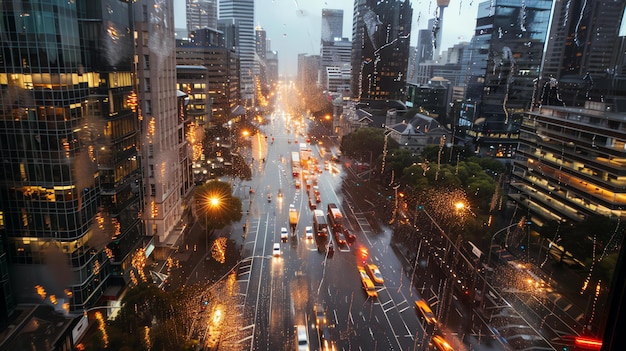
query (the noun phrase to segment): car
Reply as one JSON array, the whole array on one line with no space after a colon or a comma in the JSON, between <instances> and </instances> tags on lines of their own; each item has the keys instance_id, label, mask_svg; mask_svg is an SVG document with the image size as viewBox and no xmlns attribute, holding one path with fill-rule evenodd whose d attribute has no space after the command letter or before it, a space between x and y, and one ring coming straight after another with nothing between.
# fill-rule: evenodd
<instances>
[{"instance_id":1,"label":"car","mask_svg":"<svg viewBox=\"0 0 626 351\"><path fill-rule=\"evenodd\" d=\"M432 337L431 342L437 351L454 351L454 349L443 337L439 335L436 335Z\"/></svg>"},{"instance_id":2,"label":"car","mask_svg":"<svg viewBox=\"0 0 626 351\"><path fill-rule=\"evenodd\" d=\"M301 181L297 179L296 181L295 179L295 187L299 189L301 186Z\"/></svg>"},{"instance_id":3,"label":"car","mask_svg":"<svg viewBox=\"0 0 626 351\"><path fill-rule=\"evenodd\" d=\"M422 299L420 299L414 302L418 311L428 324L433 325L437 324L437 320L435 316L427 302Z\"/></svg>"},{"instance_id":4,"label":"car","mask_svg":"<svg viewBox=\"0 0 626 351\"><path fill-rule=\"evenodd\" d=\"M338 338L338 334L333 324L328 324L330 325L325 325L322 329L320 333L321 351L337 351L337 346L336 341Z\"/></svg>"},{"instance_id":5,"label":"car","mask_svg":"<svg viewBox=\"0 0 626 351\"><path fill-rule=\"evenodd\" d=\"M317 208L317 204L314 198L310 197L308 199L308 203L311 210L315 210Z\"/></svg>"},{"instance_id":6,"label":"car","mask_svg":"<svg viewBox=\"0 0 626 351\"><path fill-rule=\"evenodd\" d=\"M343 233L344 231L344 236L348 242L348 243L352 243L356 241L356 237L348 228L344 228Z\"/></svg>"},{"instance_id":7,"label":"car","mask_svg":"<svg viewBox=\"0 0 626 351\"><path fill-rule=\"evenodd\" d=\"M285 242L288 240L289 234L288 236L288 231L286 227L281 227L280 234L281 241Z\"/></svg>"},{"instance_id":8,"label":"car","mask_svg":"<svg viewBox=\"0 0 626 351\"><path fill-rule=\"evenodd\" d=\"M315 308L316 319L316 323L319 329L327 323L326 314L325 310L323 306L319 304L316 304L314 310Z\"/></svg>"},{"instance_id":9,"label":"car","mask_svg":"<svg viewBox=\"0 0 626 351\"><path fill-rule=\"evenodd\" d=\"M274 243L273 248L273 256L276 257L280 257L281 255L280 243Z\"/></svg>"},{"instance_id":10,"label":"car","mask_svg":"<svg viewBox=\"0 0 626 351\"><path fill-rule=\"evenodd\" d=\"M304 325L296 325L296 333L297 347L298 351L309 351L309 344L306 326Z\"/></svg>"},{"instance_id":11,"label":"car","mask_svg":"<svg viewBox=\"0 0 626 351\"><path fill-rule=\"evenodd\" d=\"M313 239L313 230L312 226L306 226L304 230L306 240L307 239Z\"/></svg>"},{"instance_id":12,"label":"car","mask_svg":"<svg viewBox=\"0 0 626 351\"><path fill-rule=\"evenodd\" d=\"M375 264L369 264L365 266L365 269L368 274L374 283L379 284L384 284L384 280L378 268Z\"/></svg>"},{"instance_id":13,"label":"car","mask_svg":"<svg viewBox=\"0 0 626 351\"><path fill-rule=\"evenodd\" d=\"M374 298L378 297L378 295L375 286L372 281L367 274L364 269L359 269L359 272L363 288L368 296Z\"/></svg>"}]
</instances>

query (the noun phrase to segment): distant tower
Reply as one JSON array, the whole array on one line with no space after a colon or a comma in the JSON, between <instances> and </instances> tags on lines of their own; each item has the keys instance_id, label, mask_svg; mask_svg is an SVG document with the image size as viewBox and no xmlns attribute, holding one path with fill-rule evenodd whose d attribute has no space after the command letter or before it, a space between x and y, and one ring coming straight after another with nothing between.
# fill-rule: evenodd
<instances>
[{"instance_id":1,"label":"distant tower","mask_svg":"<svg viewBox=\"0 0 626 351\"><path fill-rule=\"evenodd\" d=\"M443 22L444 9L449 5L450 0L437 0L437 4L439 9L437 18L435 18L435 22L432 28L433 35L433 39L435 44L434 46L433 59L438 60L440 55L441 49L442 38Z\"/></svg>"},{"instance_id":2,"label":"distant tower","mask_svg":"<svg viewBox=\"0 0 626 351\"><path fill-rule=\"evenodd\" d=\"M362 100L392 100L401 99L405 96L407 68L409 59L409 45L413 10L409 1L397 0L380 1L374 0L355 0L354 4L352 36L352 51L351 62L352 68L351 93L352 97Z\"/></svg>"},{"instance_id":3,"label":"distant tower","mask_svg":"<svg viewBox=\"0 0 626 351\"><path fill-rule=\"evenodd\" d=\"M187 29L189 32L208 27L209 28L217 28L217 0L187 0L186 7Z\"/></svg>"},{"instance_id":4,"label":"distant tower","mask_svg":"<svg viewBox=\"0 0 626 351\"><path fill-rule=\"evenodd\" d=\"M254 73L257 72L255 57L256 48L255 43L254 20L254 0L219 0L218 13L219 20L232 20L236 27L235 36L235 48L239 56L240 64L240 80L241 98L244 105L251 106L254 104Z\"/></svg>"},{"instance_id":5,"label":"distant tower","mask_svg":"<svg viewBox=\"0 0 626 351\"><path fill-rule=\"evenodd\" d=\"M343 10L335 9L322 9L321 37L321 42L333 42L337 38L341 38L343 35Z\"/></svg>"}]
</instances>

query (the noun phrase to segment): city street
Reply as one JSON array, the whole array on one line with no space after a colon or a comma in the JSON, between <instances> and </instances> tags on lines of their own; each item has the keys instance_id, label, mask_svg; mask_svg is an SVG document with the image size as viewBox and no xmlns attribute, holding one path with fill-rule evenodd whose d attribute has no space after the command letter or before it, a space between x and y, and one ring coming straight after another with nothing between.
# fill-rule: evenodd
<instances>
[{"instance_id":1,"label":"city street","mask_svg":"<svg viewBox=\"0 0 626 351\"><path fill-rule=\"evenodd\" d=\"M296 179L292 175L289 156L306 138L306 131L286 115L279 112L271 116L271 122L262 128L263 133L251 136L252 148L247 156L252 160L252 181L234 182L233 194L242 198L244 213L241 222L219 231L216 235L227 237L240 252L242 257L235 267L239 301L237 314L239 328L229 339L242 350L291 350L295 348L295 325L306 325L311 350L323 350L325 340L329 349L384 350L427 350L433 333L444 334L457 351L470 348L479 350L501 349L485 335L464 332L466 321L471 318L453 295L449 281L430 257L425 245L422 251L426 263L414 271L404 254L391 243L391 228L370 226L371 213L362 211L351 199L355 194L344 195L346 172L342 164L334 164L317 176L317 187L322 198L317 207L325 212L327 203L336 203L348 221L346 225L356 236L356 241L349 245L340 245L332 235L305 239L304 228L313 224L313 212L309 205L306 185L296 189ZM189 284L215 279L215 262L206 259L203 227L196 225L192 230L193 250L186 246L190 253L181 254L184 283ZM376 285L377 298L367 296L362 287L358 269L367 263L377 264L385 283ZM450 314L449 325L430 326L421 318L415 307L415 300L426 299L437 315ZM281 227L289 227L288 209L291 205L299 214L294 236L283 242L280 237ZM320 165L337 151L337 145L308 145ZM323 306L327 321L325 325L318 325L315 316L315 305ZM280 243L280 257L273 256L273 243ZM327 249L329 242L337 249L332 256ZM361 247L367 250L367 257L361 257ZM200 318L208 321L208 315Z\"/></svg>"},{"instance_id":2,"label":"city street","mask_svg":"<svg viewBox=\"0 0 626 351\"><path fill-rule=\"evenodd\" d=\"M371 205L359 198L359 181L347 159L337 163L329 160L339 149L329 138L318 144L307 143L306 123L314 124L277 111L256 135L249 136L251 148L241 152L252 168L252 180L234 180L233 195L242 198L243 212L241 221L218 231L208 241L204 229L196 222L182 246L173 256L179 266L168 281L169 285L202 283L226 279L230 270L237 286L228 298L221 300L236 321L232 330L200 329L195 334L209 346L209 340L217 339L214 346L223 349L262 350L292 350L296 348L295 326L305 325L311 350L432 350L431 337L440 334L457 350L497 350L516 349L499 332L505 332L510 337L530 335L540 340L564 332L573 332L558 315L558 310L547 305L542 308L550 313L546 316L536 312L536 303L520 297L519 293L489 287L485 304L467 302L462 284L482 285L481 276L466 277L453 262L459 261L449 242L441 235L435 220L422 225L418 247L410 250L392 241L392 230L374 216ZM334 202L346 219L345 226L356 235L356 240L348 245L338 242L343 236L314 236L312 240L305 237L305 227L314 225L312 203L326 215L326 205ZM321 202L309 201L309 190L304 176L293 177L291 153L297 152L303 142L320 168L314 178ZM385 283L375 285L376 297L368 296L362 286L359 270L369 263L377 264ZM221 266L208 255L216 237L227 237L231 256ZM430 305L439 323L428 324L416 308L415 302L421 298ZM198 326L209 324L215 308L198 313ZM295 230L291 232L289 208L298 213ZM323 310L327 323L318 323L317 310ZM502 316L505 329L492 327ZM281 238L281 228L290 232L287 238ZM522 330L540 324L541 330ZM277 243L280 253L272 249ZM337 249L328 251L329 244Z\"/></svg>"}]
</instances>

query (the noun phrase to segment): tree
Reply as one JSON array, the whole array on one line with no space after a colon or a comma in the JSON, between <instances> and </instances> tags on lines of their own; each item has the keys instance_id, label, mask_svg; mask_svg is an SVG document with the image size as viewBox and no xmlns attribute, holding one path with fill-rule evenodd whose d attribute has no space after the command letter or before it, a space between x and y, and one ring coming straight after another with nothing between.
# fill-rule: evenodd
<instances>
[{"instance_id":1,"label":"tree","mask_svg":"<svg viewBox=\"0 0 626 351\"><path fill-rule=\"evenodd\" d=\"M242 201L237 197L233 197L230 183L215 180L196 187L194 193L194 198L196 205L196 215L201 224L212 230L221 229L230 224L239 221L242 217Z\"/></svg>"},{"instance_id":2,"label":"tree","mask_svg":"<svg viewBox=\"0 0 626 351\"><path fill-rule=\"evenodd\" d=\"M343 154L349 157L362 161L369 161L371 155L373 160L378 158L379 155L382 155L384 148L384 129L376 128L364 127L366 128L360 128L342 138L340 149ZM398 149L399 145L395 140L388 138L387 143L387 152L389 153L393 150Z\"/></svg>"}]
</instances>

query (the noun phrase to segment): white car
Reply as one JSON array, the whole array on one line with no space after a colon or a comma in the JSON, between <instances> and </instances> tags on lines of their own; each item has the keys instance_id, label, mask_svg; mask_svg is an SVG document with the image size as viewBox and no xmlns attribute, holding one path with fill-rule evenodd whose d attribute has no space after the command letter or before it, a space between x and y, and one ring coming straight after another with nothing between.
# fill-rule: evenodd
<instances>
[{"instance_id":1,"label":"white car","mask_svg":"<svg viewBox=\"0 0 626 351\"><path fill-rule=\"evenodd\" d=\"M289 236L288 231L286 227L281 227L281 230L280 235L281 241L285 242L287 241Z\"/></svg>"},{"instance_id":2,"label":"white car","mask_svg":"<svg viewBox=\"0 0 626 351\"><path fill-rule=\"evenodd\" d=\"M302 325L297 325L296 327L297 347L298 351L309 351L309 345L307 333L306 326Z\"/></svg>"},{"instance_id":3,"label":"white car","mask_svg":"<svg viewBox=\"0 0 626 351\"><path fill-rule=\"evenodd\" d=\"M305 230L305 238L308 239L313 239L313 230L312 226L306 226L304 232Z\"/></svg>"},{"instance_id":4,"label":"white car","mask_svg":"<svg viewBox=\"0 0 626 351\"><path fill-rule=\"evenodd\" d=\"M276 257L280 257L281 255L280 243L274 243L273 248L273 256Z\"/></svg>"}]
</instances>

